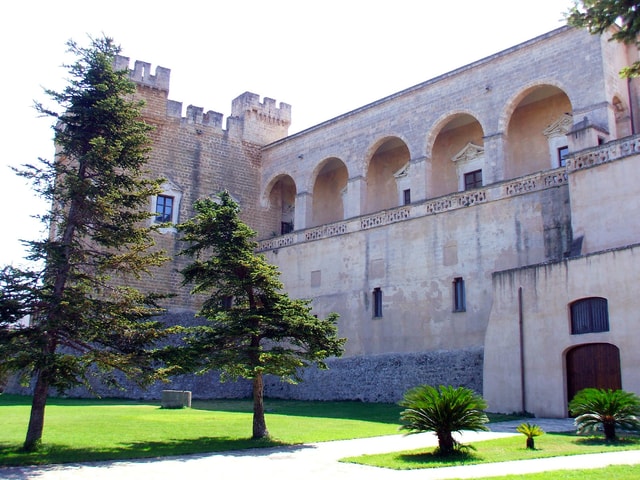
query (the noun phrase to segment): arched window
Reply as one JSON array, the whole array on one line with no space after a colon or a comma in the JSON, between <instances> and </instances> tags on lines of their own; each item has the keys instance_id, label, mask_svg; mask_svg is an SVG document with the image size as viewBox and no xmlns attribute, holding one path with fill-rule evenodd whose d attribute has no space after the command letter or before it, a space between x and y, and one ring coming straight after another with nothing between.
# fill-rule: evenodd
<instances>
[{"instance_id":1,"label":"arched window","mask_svg":"<svg viewBox=\"0 0 640 480\"><path fill-rule=\"evenodd\" d=\"M590 297L575 301L570 305L571 319L571 334L580 334L609 331L608 303L605 298L597 297Z\"/></svg>"}]
</instances>

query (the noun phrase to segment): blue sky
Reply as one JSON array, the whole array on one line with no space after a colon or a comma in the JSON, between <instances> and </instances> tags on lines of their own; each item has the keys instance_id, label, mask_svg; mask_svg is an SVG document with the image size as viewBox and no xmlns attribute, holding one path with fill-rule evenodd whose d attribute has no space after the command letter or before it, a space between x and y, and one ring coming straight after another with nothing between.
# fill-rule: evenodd
<instances>
[{"instance_id":1,"label":"blue sky","mask_svg":"<svg viewBox=\"0 0 640 480\"><path fill-rule=\"evenodd\" d=\"M5 214L3 233L0 240L0 265L23 263L24 251L18 239L36 239L45 234L40 224L30 217L47 208L9 168L53 156L51 120L37 117L32 101L47 100L41 88L62 89L67 74L61 64L74 60L66 55L65 41L72 39L87 45L88 34L95 37L104 34L113 38L132 61L141 60L172 69L170 99L229 115L232 99L247 90L292 105L291 134L564 25L563 14L572 5L571 0L461 0L444 2L440 0L308 0L213 0L170 2L139 0L100 2L85 0L26 0L4 4L0 34L3 62L4 115L0 119L4 145L0 158L0 191Z\"/></svg>"}]
</instances>

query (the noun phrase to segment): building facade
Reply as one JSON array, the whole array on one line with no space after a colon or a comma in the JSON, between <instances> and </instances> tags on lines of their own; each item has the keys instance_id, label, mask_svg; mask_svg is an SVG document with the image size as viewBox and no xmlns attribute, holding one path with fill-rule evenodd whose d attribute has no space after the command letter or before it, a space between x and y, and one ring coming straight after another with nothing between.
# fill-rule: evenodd
<instances>
[{"instance_id":1,"label":"building facade","mask_svg":"<svg viewBox=\"0 0 640 480\"><path fill-rule=\"evenodd\" d=\"M618 71L638 58L637 49L579 30L563 27L290 136L291 106L247 92L234 100L224 128L222 114L189 105L183 117L181 104L169 99L170 70L158 67L152 76L149 64L137 61L131 75L146 102L145 119L155 126L150 167L166 180L164 193L149 204L160 217L177 223L189 217L194 200L226 189L241 206L243 219L258 232L259 250L280 269L282 280L291 297L312 298L316 314L340 313L339 335L348 338L344 358L329 360L329 371L305 371L306 382L295 386L268 381L266 395L307 399L356 399L368 401L397 401L405 390L420 383L466 385L485 395L491 411L526 411L541 416L566 416L568 398L584 386L612 386L640 393L640 356L631 342L638 324L636 287L640 241L638 164L640 155L638 84L619 77ZM184 315L196 310L199 301L181 287L178 271L185 259L178 258L153 278L153 290L178 294L168 306L171 315ZM176 231L168 228L159 235L159 245L173 255L182 249ZM200 384L193 396L224 395L223 390ZM129 68L129 59L120 58L120 68Z\"/></svg>"}]
</instances>

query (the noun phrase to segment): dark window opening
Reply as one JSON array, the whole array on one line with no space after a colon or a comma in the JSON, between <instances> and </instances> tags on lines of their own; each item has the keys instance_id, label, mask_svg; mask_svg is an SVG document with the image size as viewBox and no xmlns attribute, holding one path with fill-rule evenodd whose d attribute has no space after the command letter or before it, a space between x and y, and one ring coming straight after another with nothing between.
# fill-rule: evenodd
<instances>
[{"instance_id":1,"label":"dark window opening","mask_svg":"<svg viewBox=\"0 0 640 480\"><path fill-rule=\"evenodd\" d=\"M230 309L233 305L233 296L226 296L222 298L221 305L223 309Z\"/></svg>"},{"instance_id":2,"label":"dark window opening","mask_svg":"<svg viewBox=\"0 0 640 480\"><path fill-rule=\"evenodd\" d=\"M281 233L282 235L287 234L293 231L294 228L293 223L294 222L281 222Z\"/></svg>"},{"instance_id":3,"label":"dark window opening","mask_svg":"<svg viewBox=\"0 0 640 480\"><path fill-rule=\"evenodd\" d=\"M573 302L570 306L571 318L571 334L580 334L609 331L608 304L607 299L599 297L590 297Z\"/></svg>"},{"instance_id":4,"label":"dark window opening","mask_svg":"<svg viewBox=\"0 0 640 480\"><path fill-rule=\"evenodd\" d=\"M403 204L405 205L409 205L411 202L411 193L410 189L405 189L403 192Z\"/></svg>"},{"instance_id":5,"label":"dark window opening","mask_svg":"<svg viewBox=\"0 0 640 480\"><path fill-rule=\"evenodd\" d=\"M566 158L569 152L568 146L564 146L559 148L558 149L558 162L560 167L562 167L566 166Z\"/></svg>"},{"instance_id":6,"label":"dark window opening","mask_svg":"<svg viewBox=\"0 0 640 480\"><path fill-rule=\"evenodd\" d=\"M462 312L466 311L466 298L464 279L461 277L456 277L453 282L453 308L454 312Z\"/></svg>"},{"instance_id":7,"label":"dark window opening","mask_svg":"<svg viewBox=\"0 0 640 480\"><path fill-rule=\"evenodd\" d=\"M464 176L465 190L479 188L483 186L482 181L482 170L477 170L465 174Z\"/></svg>"},{"instance_id":8,"label":"dark window opening","mask_svg":"<svg viewBox=\"0 0 640 480\"><path fill-rule=\"evenodd\" d=\"M382 292L380 288L376 287L373 291L373 314L374 318L382 317Z\"/></svg>"},{"instance_id":9,"label":"dark window opening","mask_svg":"<svg viewBox=\"0 0 640 480\"><path fill-rule=\"evenodd\" d=\"M164 223L172 221L173 209L174 198L170 196L158 195L156 202L156 214L155 221L159 223Z\"/></svg>"}]
</instances>

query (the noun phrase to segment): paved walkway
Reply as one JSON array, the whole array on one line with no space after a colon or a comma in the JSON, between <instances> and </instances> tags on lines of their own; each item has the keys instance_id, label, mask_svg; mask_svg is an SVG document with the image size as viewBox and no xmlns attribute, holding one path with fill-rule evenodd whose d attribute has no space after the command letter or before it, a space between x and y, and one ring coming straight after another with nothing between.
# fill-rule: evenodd
<instances>
[{"instance_id":1,"label":"paved walkway","mask_svg":"<svg viewBox=\"0 0 640 480\"><path fill-rule=\"evenodd\" d=\"M351 480L364 477L368 480L426 480L464 478L530 473L551 470L596 468L614 464L640 464L640 451L633 451L520 461L442 468L399 471L337 462L340 458L368 453L379 453L423 447L437 444L434 435L426 433L406 436L399 435L294 446L282 448L257 449L220 453L156 459L33 467L0 468L0 480L179 480L213 478L217 480L241 480L252 478L286 480ZM512 435L521 421L491 424L492 432L464 432L461 439L463 443ZM533 419L547 432L573 430L572 419Z\"/></svg>"}]
</instances>

